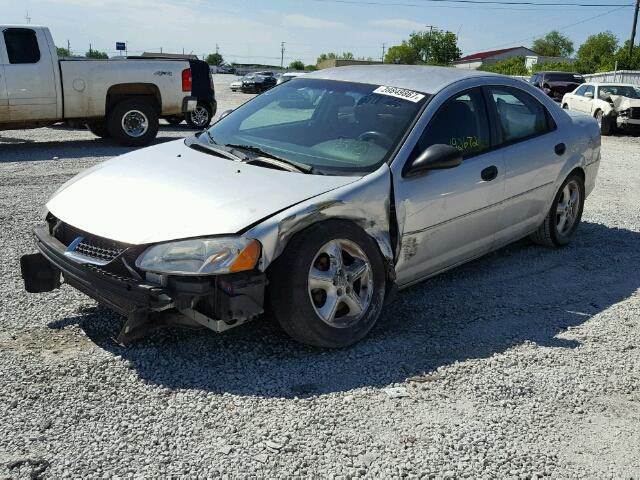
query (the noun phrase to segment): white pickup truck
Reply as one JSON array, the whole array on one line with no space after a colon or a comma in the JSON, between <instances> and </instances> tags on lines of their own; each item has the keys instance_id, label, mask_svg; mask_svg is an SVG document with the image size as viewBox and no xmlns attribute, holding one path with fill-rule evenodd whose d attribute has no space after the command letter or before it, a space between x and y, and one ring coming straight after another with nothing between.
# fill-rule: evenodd
<instances>
[{"instance_id":1,"label":"white pickup truck","mask_svg":"<svg viewBox=\"0 0 640 480\"><path fill-rule=\"evenodd\" d=\"M64 121L72 125L86 125L98 137L111 138L122 144L132 146L146 145L156 137L160 117L168 119L190 115L195 112L202 113L203 108L209 114L207 124L215 113L216 105L212 78L207 64L199 60L175 60L156 58L97 60L77 58L59 58L49 28L29 25L18 26L0 25L0 130L36 128Z\"/></svg>"}]
</instances>

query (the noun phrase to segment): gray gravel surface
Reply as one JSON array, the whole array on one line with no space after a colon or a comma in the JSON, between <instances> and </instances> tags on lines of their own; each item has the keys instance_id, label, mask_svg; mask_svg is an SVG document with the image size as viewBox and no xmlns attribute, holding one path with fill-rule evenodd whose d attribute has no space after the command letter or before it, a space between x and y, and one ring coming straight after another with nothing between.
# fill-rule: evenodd
<instances>
[{"instance_id":1,"label":"gray gravel surface","mask_svg":"<svg viewBox=\"0 0 640 480\"><path fill-rule=\"evenodd\" d=\"M69 287L38 296L24 293L19 273L19 256L33 250L30 231L42 221L43 204L62 182L84 168L127 150L81 132L56 127L29 131L0 132L0 278L0 478L223 477L406 477L449 478L640 478L640 193L640 138L620 137L603 138L603 159L596 189L587 202L583 222L572 245L561 250L548 250L523 241L400 293L369 337L348 350L326 351L302 347L289 339L267 318L217 336L207 331L163 330L125 350L113 341L122 319ZM216 76L221 111L249 97L227 91L230 77ZM189 129L163 126L158 141L189 135Z\"/></svg>"}]
</instances>

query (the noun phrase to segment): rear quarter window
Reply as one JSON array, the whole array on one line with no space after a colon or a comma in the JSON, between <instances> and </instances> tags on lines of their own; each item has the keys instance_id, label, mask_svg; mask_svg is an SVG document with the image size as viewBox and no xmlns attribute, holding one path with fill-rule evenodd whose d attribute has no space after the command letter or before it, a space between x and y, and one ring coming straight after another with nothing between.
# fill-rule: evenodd
<instances>
[{"instance_id":1,"label":"rear quarter window","mask_svg":"<svg viewBox=\"0 0 640 480\"><path fill-rule=\"evenodd\" d=\"M4 39L10 64L28 64L37 63L40 59L40 52L35 31L30 29L14 28L3 30Z\"/></svg>"}]
</instances>

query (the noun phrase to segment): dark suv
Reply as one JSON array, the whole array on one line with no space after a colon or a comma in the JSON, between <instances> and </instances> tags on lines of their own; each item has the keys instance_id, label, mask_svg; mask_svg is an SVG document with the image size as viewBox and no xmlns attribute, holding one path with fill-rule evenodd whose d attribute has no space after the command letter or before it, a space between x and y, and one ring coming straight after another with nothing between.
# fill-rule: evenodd
<instances>
[{"instance_id":1,"label":"dark suv","mask_svg":"<svg viewBox=\"0 0 640 480\"><path fill-rule=\"evenodd\" d=\"M581 84L585 83L585 80L580 73L566 72L538 72L533 74L530 80L531 83L538 88L542 89L545 93L556 101L560 102L564 94L573 91Z\"/></svg>"}]
</instances>

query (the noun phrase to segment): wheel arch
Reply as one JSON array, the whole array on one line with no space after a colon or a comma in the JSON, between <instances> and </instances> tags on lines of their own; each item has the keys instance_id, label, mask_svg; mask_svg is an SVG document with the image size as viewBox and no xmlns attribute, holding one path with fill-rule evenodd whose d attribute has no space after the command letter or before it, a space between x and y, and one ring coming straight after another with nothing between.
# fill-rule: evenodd
<instances>
[{"instance_id":1,"label":"wheel arch","mask_svg":"<svg viewBox=\"0 0 640 480\"><path fill-rule=\"evenodd\" d=\"M125 99L135 97L143 97L151 100L158 114L160 114L162 110L162 97L159 89L155 84L149 83L123 83L113 85L107 90L105 109L106 115L118 103Z\"/></svg>"},{"instance_id":2,"label":"wheel arch","mask_svg":"<svg viewBox=\"0 0 640 480\"><path fill-rule=\"evenodd\" d=\"M349 221L362 229L376 244L386 269L389 283L395 283L395 252L390 233L391 215L390 211L391 193L391 177L388 165L384 164L376 171L364 177L325 193L291 206L249 226L238 233L259 240L262 245L262 256L259 268L264 271L279 257L296 234L311 226L327 220Z\"/></svg>"}]
</instances>

